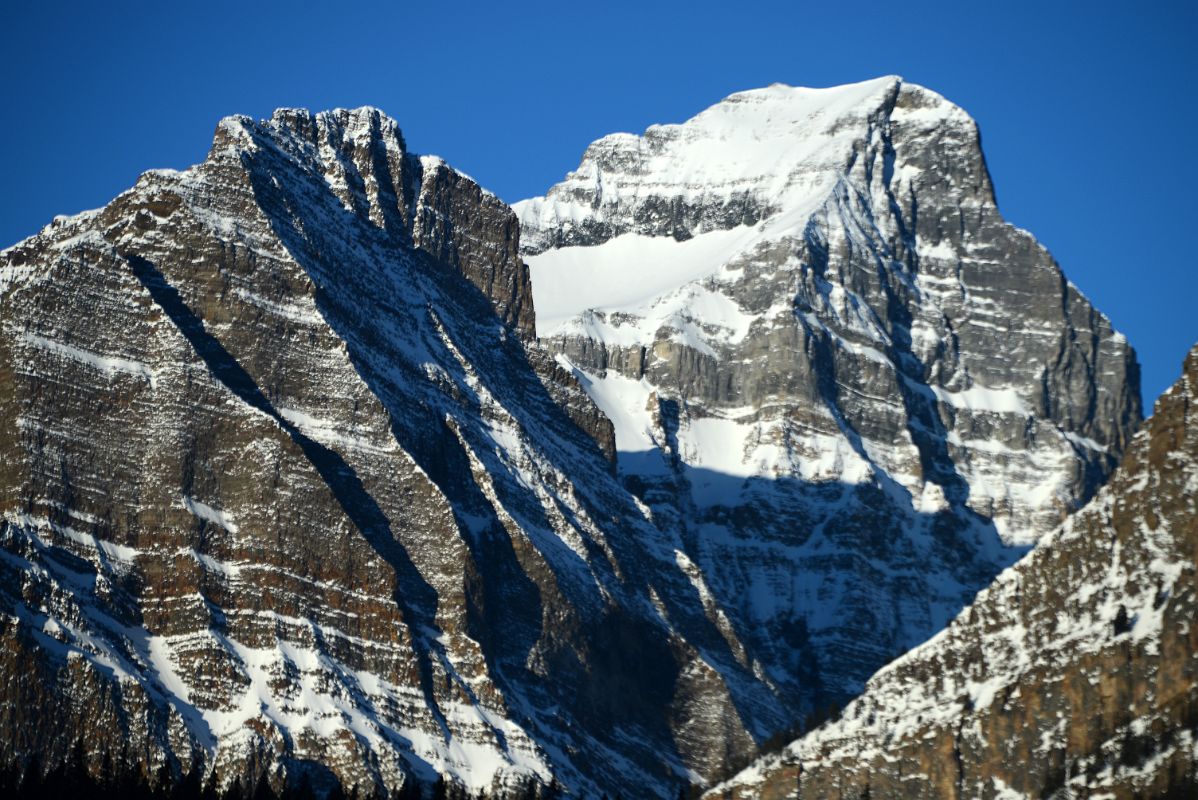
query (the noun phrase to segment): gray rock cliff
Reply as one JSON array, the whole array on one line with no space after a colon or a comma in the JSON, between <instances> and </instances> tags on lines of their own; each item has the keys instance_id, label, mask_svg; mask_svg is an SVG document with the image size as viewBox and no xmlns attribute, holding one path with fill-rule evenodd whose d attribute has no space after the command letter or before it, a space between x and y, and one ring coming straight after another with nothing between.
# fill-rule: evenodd
<instances>
[{"instance_id":1,"label":"gray rock cliff","mask_svg":"<svg viewBox=\"0 0 1198 800\"><path fill-rule=\"evenodd\" d=\"M614 134L589 146L579 167L542 197L516 204L533 279L538 334L614 422L620 474L663 524L678 526L694 570L706 578L717 605L772 679L817 707L855 695L873 670L936 632L1004 567L1091 497L1109 475L1141 418L1138 367L1132 347L1067 279L1043 246L1001 218L973 119L936 93L893 77L819 91L778 85L733 95L682 124L652 126L641 136Z\"/></svg>"}]
</instances>

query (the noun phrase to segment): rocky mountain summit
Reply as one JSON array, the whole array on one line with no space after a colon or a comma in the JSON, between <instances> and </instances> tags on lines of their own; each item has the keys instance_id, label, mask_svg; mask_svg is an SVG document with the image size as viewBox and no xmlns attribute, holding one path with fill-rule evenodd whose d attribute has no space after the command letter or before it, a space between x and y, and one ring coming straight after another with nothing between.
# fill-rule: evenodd
<instances>
[{"instance_id":1,"label":"rocky mountain summit","mask_svg":"<svg viewBox=\"0 0 1198 800\"><path fill-rule=\"evenodd\" d=\"M277 783L309 773L316 785L401 786L447 778L461 787L499 794L551 780L592 795L626 780L663 796L787 723L770 685L755 673L735 635L711 621L702 577L686 567L682 547L612 476L611 426L565 370L532 345L533 305L514 215L501 202L438 160L408 153L395 123L374 110L323 113L283 110L264 122L232 117L220 123L207 161L184 172L152 172L102 210L60 220L4 253L0 268L0 597L5 701L0 706L0 756L60 761L78 737L101 745L89 758L178 774L197 767L250 786L264 772Z\"/></svg>"},{"instance_id":2,"label":"rocky mountain summit","mask_svg":"<svg viewBox=\"0 0 1198 800\"><path fill-rule=\"evenodd\" d=\"M976 593L1101 486L1139 423L1138 374L1133 350L1067 281L1042 247L999 217L972 120L941 97L893 78L825 91L776 87L732 96L685 124L601 139L565 183L514 211L439 159L410 154L395 123L374 109L223 119L206 161L183 172L151 171L105 208L63 219L0 254L0 761L62 763L82 737L90 770L106 763L152 776L194 773L230 780L423 791L439 780L499 798L562 789L576 796L668 797L727 775L769 739L858 694L876 668L940 630Z\"/></svg>"},{"instance_id":3,"label":"rocky mountain summit","mask_svg":"<svg viewBox=\"0 0 1198 800\"><path fill-rule=\"evenodd\" d=\"M1158 400L1153 416L1135 438L1118 471L1090 504L1045 538L1033 552L1002 575L940 635L880 671L842 716L713 790L712 798L992 798L999 800L1028 797L1190 798L1198 795L1198 520L1198 345L1186 358L1181 379Z\"/></svg>"},{"instance_id":4,"label":"rocky mountain summit","mask_svg":"<svg viewBox=\"0 0 1198 800\"><path fill-rule=\"evenodd\" d=\"M972 118L938 94L892 77L849 86L818 90L777 86L733 95L684 123L606 137L589 146L578 169L540 198L516 204L533 281L538 333L615 424L621 476L656 515L681 529L689 557L735 629L748 637L770 679L818 702L854 696L874 669L935 633L1006 565L1088 499L1107 477L1141 418L1137 362L1129 345L1073 286L1033 236L1003 222Z\"/></svg>"}]
</instances>

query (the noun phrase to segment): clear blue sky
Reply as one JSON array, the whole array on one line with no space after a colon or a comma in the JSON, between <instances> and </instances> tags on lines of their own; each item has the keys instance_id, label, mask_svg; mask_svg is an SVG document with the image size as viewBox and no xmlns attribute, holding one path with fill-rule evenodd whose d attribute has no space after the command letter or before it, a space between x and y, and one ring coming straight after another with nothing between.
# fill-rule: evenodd
<instances>
[{"instance_id":1,"label":"clear blue sky","mask_svg":"<svg viewBox=\"0 0 1198 800\"><path fill-rule=\"evenodd\" d=\"M379 106L398 120L413 150L441 155L510 202L540 193L575 166L586 144L604 133L685 119L731 92L777 82L821 87L895 73L939 91L978 119L1001 207L1008 220L1033 232L1056 256L1071 279L1128 335L1140 354L1148 403L1176 378L1184 353L1198 338L1198 270L1187 244L1195 233L1191 203L1198 184L1195 102L1198 98L1198 3L999 3L857 2L563 2L223 3L6 3L0 39L0 175L0 247L32 234L55 215L103 205L150 167L184 167L204 158L217 119L233 112L265 117L276 106Z\"/></svg>"}]
</instances>

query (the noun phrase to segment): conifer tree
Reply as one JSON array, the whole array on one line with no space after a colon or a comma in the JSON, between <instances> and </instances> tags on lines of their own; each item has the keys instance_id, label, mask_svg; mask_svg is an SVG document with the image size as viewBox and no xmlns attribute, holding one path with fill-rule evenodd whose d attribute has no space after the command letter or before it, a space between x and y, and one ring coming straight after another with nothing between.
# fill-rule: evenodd
<instances>
[{"instance_id":1,"label":"conifer tree","mask_svg":"<svg viewBox=\"0 0 1198 800\"><path fill-rule=\"evenodd\" d=\"M245 800L245 794L243 790L240 776L236 776L232 784L228 786L223 794L222 800Z\"/></svg>"},{"instance_id":2,"label":"conifer tree","mask_svg":"<svg viewBox=\"0 0 1198 800\"><path fill-rule=\"evenodd\" d=\"M272 789L265 771L260 776L253 793L252 800L280 800Z\"/></svg>"}]
</instances>

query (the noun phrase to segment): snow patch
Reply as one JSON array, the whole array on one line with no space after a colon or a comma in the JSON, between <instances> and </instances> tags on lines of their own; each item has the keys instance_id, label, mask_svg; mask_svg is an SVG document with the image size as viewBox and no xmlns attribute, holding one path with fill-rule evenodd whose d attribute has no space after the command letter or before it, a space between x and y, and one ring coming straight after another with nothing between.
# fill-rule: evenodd
<instances>
[{"instance_id":1,"label":"snow patch","mask_svg":"<svg viewBox=\"0 0 1198 800\"><path fill-rule=\"evenodd\" d=\"M130 359L104 355L28 332L22 332L21 339L29 345L64 357L97 370L109 379L120 373L145 379L153 389L156 385L156 375L152 368L146 363Z\"/></svg>"},{"instance_id":2,"label":"snow patch","mask_svg":"<svg viewBox=\"0 0 1198 800\"><path fill-rule=\"evenodd\" d=\"M224 511L185 495L181 498L183 507L199 519L218 525L231 533L237 534L239 530L231 515Z\"/></svg>"}]
</instances>

